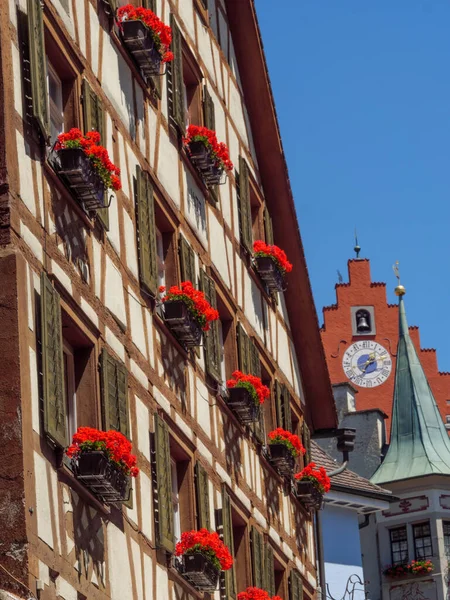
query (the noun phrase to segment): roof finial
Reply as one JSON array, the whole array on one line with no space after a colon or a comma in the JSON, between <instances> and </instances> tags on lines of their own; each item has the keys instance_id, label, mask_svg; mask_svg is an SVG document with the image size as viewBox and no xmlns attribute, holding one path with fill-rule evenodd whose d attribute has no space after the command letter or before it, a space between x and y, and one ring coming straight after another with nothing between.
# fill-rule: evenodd
<instances>
[{"instance_id":1,"label":"roof finial","mask_svg":"<svg viewBox=\"0 0 450 600\"><path fill-rule=\"evenodd\" d=\"M354 250L356 254L356 257L358 260L361 249L361 248L358 243L357 232L356 227L355 230L355 243Z\"/></svg>"},{"instance_id":2,"label":"roof finial","mask_svg":"<svg viewBox=\"0 0 450 600\"><path fill-rule=\"evenodd\" d=\"M406 290L405 288L400 282L399 261L395 261L397 262L393 265L393 270L396 277L398 281L398 285L395 289L395 294L400 297L405 295L406 294Z\"/></svg>"}]
</instances>

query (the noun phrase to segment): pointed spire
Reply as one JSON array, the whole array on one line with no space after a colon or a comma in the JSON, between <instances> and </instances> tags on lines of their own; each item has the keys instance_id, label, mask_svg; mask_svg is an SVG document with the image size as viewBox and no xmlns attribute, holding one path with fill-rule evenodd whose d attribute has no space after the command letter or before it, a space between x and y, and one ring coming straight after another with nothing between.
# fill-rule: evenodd
<instances>
[{"instance_id":1,"label":"pointed spire","mask_svg":"<svg viewBox=\"0 0 450 600\"><path fill-rule=\"evenodd\" d=\"M355 243L354 250L356 254L356 258L359 259L359 255L361 250L361 248L358 243L357 232L356 227L355 229Z\"/></svg>"},{"instance_id":2,"label":"pointed spire","mask_svg":"<svg viewBox=\"0 0 450 600\"><path fill-rule=\"evenodd\" d=\"M434 474L450 475L450 441L435 400L413 343L410 337L403 297L405 293L403 286L398 286L395 291L399 297L399 340L398 344L390 445L384 461L370 480L375 484L385 483Z\"/></svg>"}]
</instances>

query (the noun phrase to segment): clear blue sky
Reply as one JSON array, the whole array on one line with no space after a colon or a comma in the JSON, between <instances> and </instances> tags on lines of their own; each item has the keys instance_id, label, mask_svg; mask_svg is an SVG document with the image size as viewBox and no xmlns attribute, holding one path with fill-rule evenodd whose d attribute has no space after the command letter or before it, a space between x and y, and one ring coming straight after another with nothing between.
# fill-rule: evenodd
<instances>
[{"instance_id":1,"label":"clear blue sky","mask_svg":"<svg viewBox=\"0 0 450 600\"><path fill-rule=\"evenodd\" d=\"M397 259L401 265L402 281L407 289L406 304L409 323L420 326L422 347L437 347L440 370L450 370L450 4L447 0L331 0L256 0L257 7L287 160L320 323L322 306L334 303L338 268L347 282L347 259L353 256L354 230L356 225L363 256L371 259L372 280L388 282L388 301L395 302L392 266Z\"/></svg>"}]
</instances>

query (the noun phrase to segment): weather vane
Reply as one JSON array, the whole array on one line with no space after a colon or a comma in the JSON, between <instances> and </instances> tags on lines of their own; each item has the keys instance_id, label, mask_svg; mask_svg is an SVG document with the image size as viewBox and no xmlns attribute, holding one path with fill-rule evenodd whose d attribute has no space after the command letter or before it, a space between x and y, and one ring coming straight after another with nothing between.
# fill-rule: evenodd
<instances>
[{"instance_id":1,"label":"weather vane","mask_svg":"<svg viewBox=\"0 0 450 600\"><path fill-rule=\"evenodd\" d=\"M397 260L393 266L393 270L396 278L397 278L398 282L398 284L396 288L395 289L395 294L398 296L403 296L406 292L406 291L405 287L401 284L400 280L399 261Z\"/></svg>"},{"instance_id":2,"label":"weather vane","mask_svg":"<svg viewBox=\"0 0 450 600\"><path fill-rule=\"evenodd\" d=\"M343 277L339 270L337 270L338 280L339 283L342 283L343 281Z\"/></svg>"},{"instance_id":3,"label":"weather vane","mask_svg":"<svg viewBox=\"0 0 450 600\"><path fill-rule=\"evenodd\" d=\"M355 230L355 243L354 250L356 254L356 257L358 260L361 249L361 248L358 243L357 232L356 227Z\"/></svg>"}]
</instances>

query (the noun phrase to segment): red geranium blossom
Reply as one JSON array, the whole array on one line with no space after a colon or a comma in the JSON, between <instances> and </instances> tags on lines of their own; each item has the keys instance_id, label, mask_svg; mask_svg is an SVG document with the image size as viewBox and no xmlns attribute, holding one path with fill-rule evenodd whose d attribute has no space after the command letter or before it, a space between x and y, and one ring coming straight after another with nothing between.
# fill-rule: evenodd
<instances>
[{"instance_id":1,"label":"red geranium blossom","mask_svg":"<svg viewBox=\"0 0 450 600\"><path fill-rule=\"evenodd\" d=\"M67 149L82 149L90 161L95 170L103 182L104 186L108 189L112 189L117 190L121 189L120 173L120 169L113 164L110 159L106 148L100 145L100 134L96 131L90 131L84 135L78 128L72 128L68 132L58 135L57 141L55 145L55 151Z\"/></svg>"},{"instance_id":2,"label":"red geranium blossom","mask_svg":"<svg viewBox=\"0 0 450 600\"><path fill-rule=\"evenodd\" d=\"M302 481L311 481L318 488L321 493L325 493L329 492L331 486L331 482L324 467L316 468L316 465L313 461L300 472L294 475L295 479Z\"/></svg>"},{"instance_id":3,"label":"red geranium blossom","mask_svg":"<svg viewBox=\"0 0 450 600\"><path fill-rule=\"evenodd\" d=\"M77 431L73 436L72 443L65 452L69 458L76 458L84 452L99 451L105 452L109 459L127 475L135 477L139 474L139 470L136 466L137 461L136 456L131 453L132 447L131 443L122 433L113 430L107 431L101 431L94 428L86 427L79 427Z\"/></svg>"},{"instance_id":4,"label":"red geranium blossom","mask_svg":"<svg viewBox=\"0 0 450 600\"><path fill-rule=\"evenodd\" d=\"M246 591L238 593L237 600L282 600L279 596L270 597L269 593L266 591L256 587L247 587Z\"/></svg>"},{"instance_id":5,"label":"red geranium blossom","mask_svg":"<svg viewBox=\"0 0 450 600\"><path fill-rule=\"evenodd\" d=\"M134 7L131 3L117 9L117 21L119 25L124 21L129 20L141 20L150 30L157 50L161 56L163 62L167 63L174 59L174 55L169 49L172 39L172 32L171 27L164 24L157 16L154 12L149 9L142 7Z\"/></svg>"},{"instance_id":6,"label":"red geranium blossom","mask_svg":"<svg viewBox=\"0 0 450 600\"><path fill-rule=\"evenodd\" d=\"M269 445L276 444L282 444L287 446L295 458L296 457L301 454L305 454L306 451L300 440L298 436L282 428L278 428L269 433Z\"/></svg>"},{"instance_id":7,"label":"red geranium blossom","mask_svg":"<svg viewBox=\"0 0 450 600\"><path fill-rule=\"evenodd\" d=\"M217 533L208 531L205 527L197 531L182 532L180 541L176 544L175 551L176 556L198 552L208 557L218 569L225 571L230 569L234 562L228 548L222 541Z\"/></svg>"},{"instance_id":8,"label":"red geranium blossom","mask_svg":"<svg viewBox=\"0 0 450 600\"><path fill-rule=\"evenodd\" d=\"M261 240L254 241L253 248L255 253L255 257L262 257L266 256L272 258L276 263L283 273L288 273L292 271L293 266L288 260L285 252L275 245L269 245Z\"/></svg>"},{"instance_id":9,"label":"red geranium blossom","mask_svg":"<svg viewBox=\"0 0 450 600\"><path fill-rule=\"evenodd\" d=\"M246 375L237 370L232 373L233 379L227 380L227 387L229 388L240 387L248 390L257 404L263 404L266 398L270 397L270 391L268 387L263 384L260 378L252 375Z\"/></svg>"},{"instance_id":10,"label":"red geranium blossom","mask_svg":"<svg viewBox=\"0 0 450 600\"><path fill-rule=\"evenodd\" d=\"M162 302L173 300L181 300L186 304L188 309L201 326L204 331L208 331L210 326L210 322L217 320L219 318L219 314L217 310L211 307L205 298L204 293L195 289L190 281L181 283L181 287L175 286L170 287L166 295L161 298ZM162 293L167 289L161 285L158 292Z\"/></svg>"},{"instance_id":11,"label":"red geranium blossom","mask_svg":"<svg viewBox=\"0 0 450 600\"><path fill-rule=\"evenodd\" d=\"M425 575L434 571L434 567L433 563L429 560L412 560L409 564L397 565L391 565L387 567L383 570L383 574L388 577L400 577L408 574L419 575Z\"/></svg>"},{"instance_id":12,"label":"red geranium blossom","mask_svg":"<svg viewBox=\"0 0 450 600\"><path fill-rule=\"evenodd\" d=\"M183 140L183 143L188 147L191 142L198 141L202 142L210 150L212 155L216 162L217 167L230 171L233 169L233 164L230 159L228 149L225 143L221 142L219 143L217 139L216 132L208 129L208 128L195 125L189 125L186 136Z\"/></svg>"}]
</instances>

